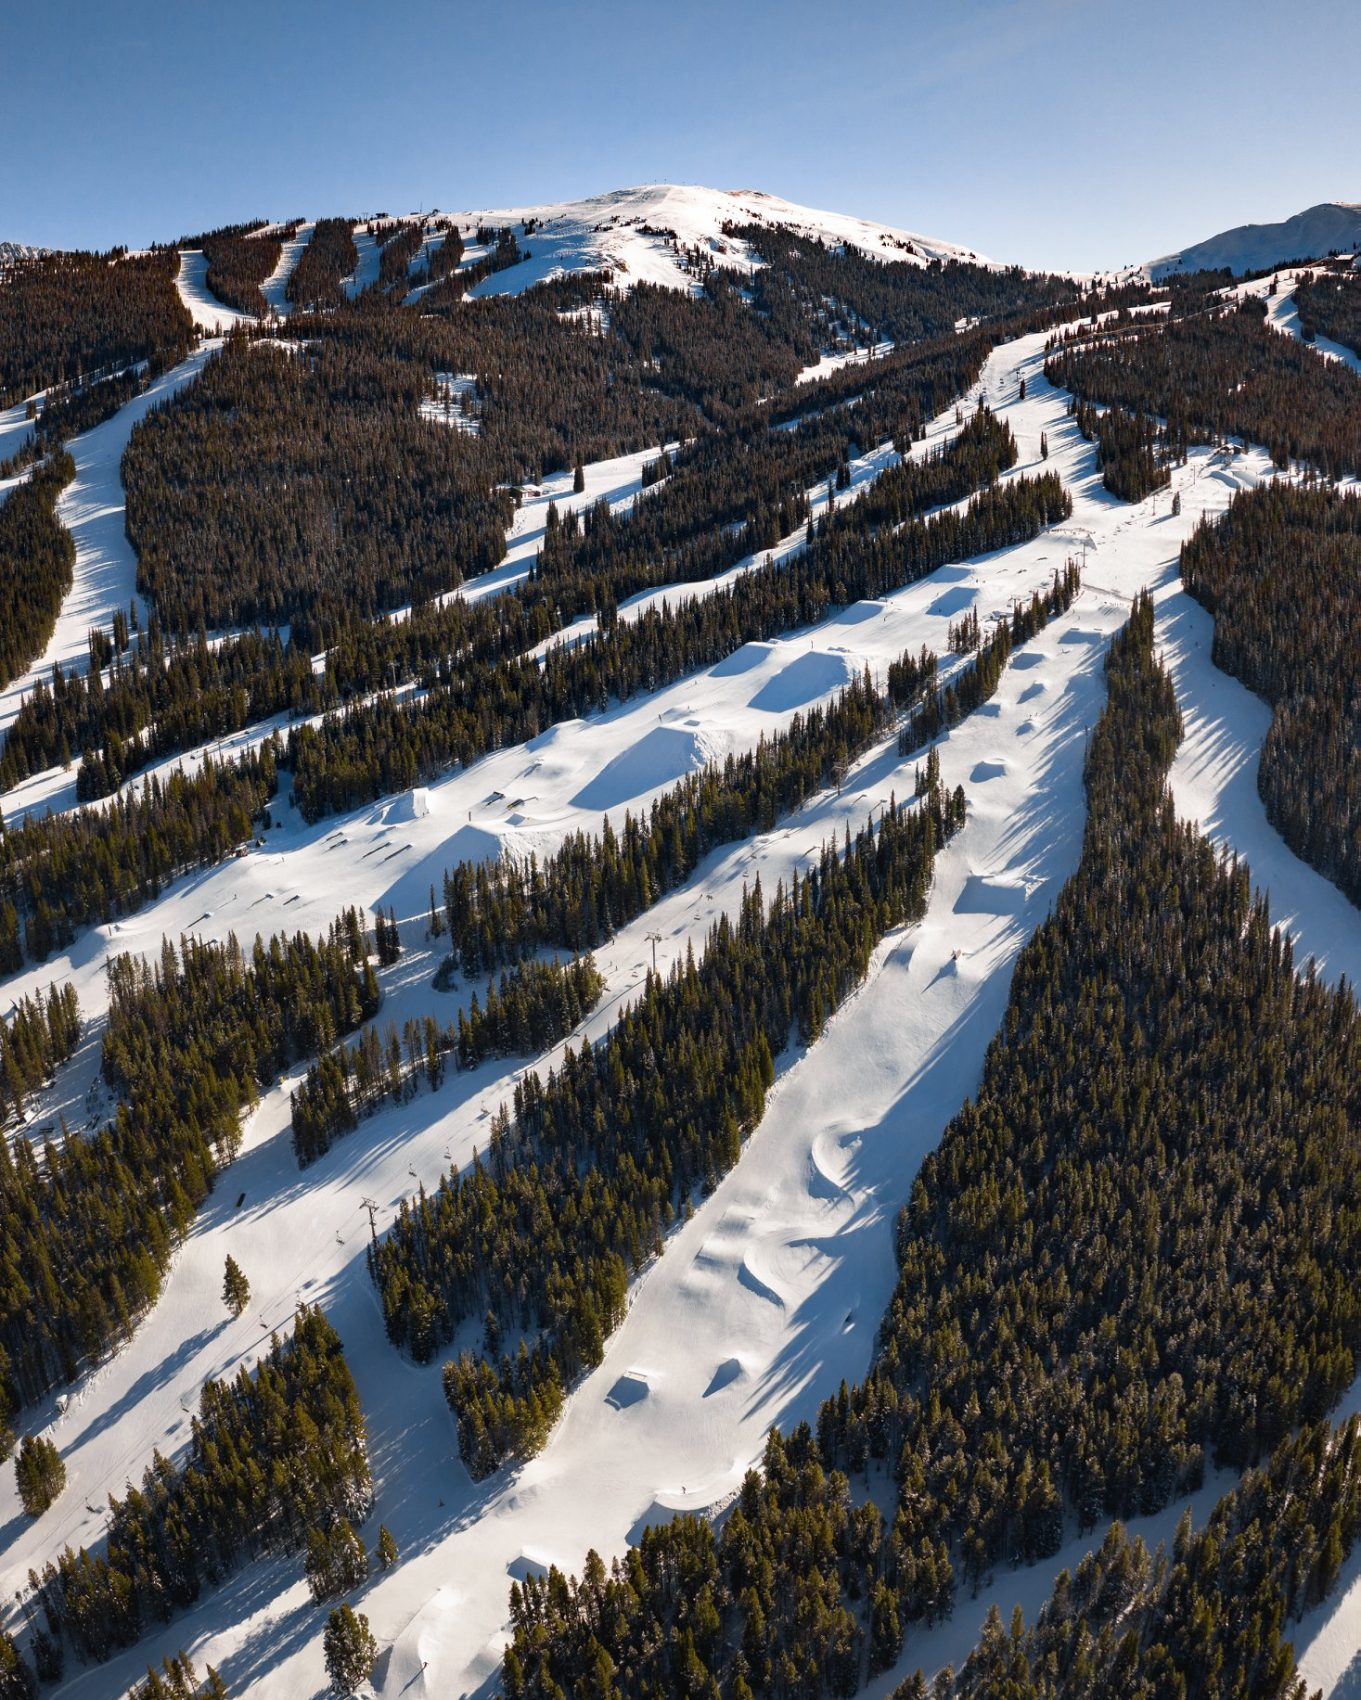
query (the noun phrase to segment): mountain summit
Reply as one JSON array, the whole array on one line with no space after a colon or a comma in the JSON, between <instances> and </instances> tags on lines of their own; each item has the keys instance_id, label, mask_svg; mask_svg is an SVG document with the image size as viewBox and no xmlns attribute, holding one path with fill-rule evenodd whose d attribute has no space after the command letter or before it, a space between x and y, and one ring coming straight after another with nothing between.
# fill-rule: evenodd
<instances>
[{"instance_id":1,"label":"mountain summit","mask_svg":"<svg viewBox=\"0 0 1361 1700\"><path fill-rule=\"evenodd\" d=\"M1154 282L1174 272L1227 267L1236 273L1255 271L1292 260L1321 257L1332 252L1353 252L1361 248L1361 203L1323 202L1278 223L1245 224L1148 263L1147 270Z\"/></svg>"}]
</instances>

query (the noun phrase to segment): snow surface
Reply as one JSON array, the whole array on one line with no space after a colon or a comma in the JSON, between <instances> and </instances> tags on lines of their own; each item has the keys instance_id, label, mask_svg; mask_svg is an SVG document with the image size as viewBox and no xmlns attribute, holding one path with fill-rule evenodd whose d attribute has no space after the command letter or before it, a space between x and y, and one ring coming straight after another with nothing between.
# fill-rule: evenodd
<instances>
[{"instance_id":1,"label":"snow surface","mask_svg":"<svg viewBox=\"0 0 1361 1700\"><path fill-rule=\"evenodd\" d=\"M358 257L355 271L342 281L342 286L347 297L352 300L377 283L381 259L381 250L377 235L372 228L367 229L355 228L353 235Z\"/></svg>"},{"instance_id":2,"label":"snow surface","mask_svg":"<svg viewBox=\"0 0 1361 1700\"><path fill-rule=\"evenodd\" d=\"M1293 858L1266 822L1252 777L1269 711L1211 665L1208 618L1179 589L1177 551L1203 512L1220 513L1238 487L1271 474L1267 457L1198 450L1173 474L1184 512L1171 516L1169 492L1128 507L1103 490L1093 456L1042 373L1042 336L996 349L979 387L1017 434L1023 473L1037 471L1040 432L1075 499L1072 520L1024 546L945 568L894 596L839 611L810 631L753 646L654 695L549 730L437 784L308 828L288 807L264 850L176 883L152 909L84 936L70 953L11 979L11 996L69 976L98 1032L110 953L157 950L162 935L321 931L342 903L396 906L407 952L383 977L385 1021L459 1006L429 986L438 951L422 939L429 889L453 860L548 849L622 805L640 808L696 761L746 747L859 672L926 643L943 653L947 624L968 606L989 620L1085 549L1087 588L1071 610L1012 659L993 702L941 741L942 775L969 795L968 823L940 856L925 920L882 941L865 984L809 1052L784 1056L767 1111L739 1163L633 1285L629 1314L535 1461L478 1485L460 1467L437 1364L418 1369L388 1345L363 1255L370 1197L383 1227L397 1201L486 1143L489 1116L525 1065L491 1063L373 1117L300 1176L287 1140L289 1080L268 1093L246 1126L243 1148L176 1258L161 1300L123 1351L82 1378L64 1411L41 1411L69 1469L66 1492L36 1525L19 1515L11 1472L0 1479L0 1586L9 1598L56 1548L99 1540L106 1494L185 1441L201 1381L252 1362L301 1297L323 1302L343 1338L369 1422L378 1519L393 1529L403 1560L358 1593L384 1651L372 1685L381 1696L460 1695L493 1675L506 1629L509 1580L555 1563L576 1571L590 1544L609 1557L651 1520L727 1504L771 1425L809 1418L840 1379L863 1376L894 1278L892 1223L920 1161L976 1081L1006 1003L1011 964L1078 861L1085 739L1104 703L1103 652L1139 587L1155 587L1160 638L1188 724L1171 780L1180 810L1247 856L1280 917L1330 976L1361 969L1361 916ZM912 769L890 739L859 761L842 784L762 836L721 850L597 955L608 993L583 1031L602 1034L643 980L655 930L660 968L694 944L758 873L767 890L815 856L824 839L912 792ZM251 1566L108 1665L70 1672L62 1695L115 1696L160 1653L181 1648L219 1668L234 1694L276 1698L320 1690L322 1623L293 1559ZM999 1577L937 1630L911 1634L900 1671L964 1655L992 1598L1036 1609L1059 1561ZM549 501L632 500L643 455L589 469L585 496L538 489L520 510L501 584L528 568ZM1307 1674L1330 1692L1361 1640L1361 1564L1303 1637ZM74 444L87 503L116 472L122 416ZM256 1301L237 1322L223 1316L218 1294L227 1251L246 1269ZM73 599L90 596L95 510ZM1180 1505L1142 1525L1151 1540L1172 1530ZM63 611L61 631L84 633L91 617Z\"/></svg>"},{"instance_id":3,"label":"snow surface","mask_svg":"<svg viewBox=\"0 0 1361 1700\"><path fill-rule=\"evenodd\" d=\"M212 293L207 284L208 261L201 250L181 250L176 283L181 300L191 315L196 326L215 335L221 335L243 324L255 324L255 316L229 306Z\"/></svg>"},{"instance_id":4,"label":"snow surface","mask_svg":"<svg viewBox=\"0 0 1361 1700\"><path fill-rule=\"evenodd\" d=\"M1319 204L1278 223L1248 224L1236 227L1149 263L1145 269L1155 282L1177 271L1228 268L1237 274L1305 258L1320 258L1335 252L1352 252L1361 247L1361 203L1328 202Z\"/></svg>"},{"instance_id":5,"label":"snow surface","mask_svg":"<svg viewBox=\"0 0 1361 1700\"><path fill-rule=\"evenodd\" d=\"M8 459L24 447L33 434L34 422L26 416L30 400L39 402L43 391L37 396L21 401L5 409L0 409L0 461ZM0 491L9 488L17 479L0 480Z\"/></svg>"},{"instance_id":6,"label":"snow surface","mask_svg":"<svg viewBox=\"0 0 1361 1700\"><path fill-rule=\"evenodd\" d=\"M281 248L280 258L274 270L261 286L268 310L280 317L287 317L292 306L285 293L288 282L312 235L314 228L314 222L304 222L291 237L285 238Z\"/></svg>"},{"instance_id":7,"label":"snow surface","mask_svg":"<svg viewBox=\"0 0 1361 1700\"><path fill-rule=\"evenodd\" d=\"M231 307L219 300L209 289L206 282L207 262L201 250L181 250L177 289L196 326L218 337L239 325L257 323L257 316ZM289 278L311 235L313 226L305 223L293 237L285 238L275 268L261 286L268 308L280 317L286 317L291 307L284 293ZM280 234L272 227L267 227L260 234Z\"/></svg>"},{"instance_id":8,"label":"snow surface","mask_svg":"<svg viewBox=\"0 0 1361 1700\"><path fill-rule=\"evenodd\" d=\"M1301 277L1310 275L1312 268L1285 269L1275 274L1276 292L1271 294L1272 278L1260 278L1234 287L1225 293L1234 298L1252 297L1267 300L1267 324L1282 334L1302 339L1302 331L1295 296L1295 289ZM1311 347L1325 359L1339 361L1361 376L1361 356L1344 345L1322 336L1316 336Z\"/></svg>"},{"instance_id":9,"label":"snow surface","mask_svg":"<svg viewBox=\"0 0 1361 1700\"><path fill-rule=\"evenodd\" d=\"M462 211L450 215L461 229L511 226L530 258L483 281L472 291L476 295L518 293L533 284L565 273L609 269L617 286L628 287L640 280L690 291L696 282L683 268L669 238L652 232L673 231L681 246L707 252L719 265L750 272L760 263L745 243L723 235L724 223L785 225L833 244L849 244L882 259L924 264L933 259L967 259L986 263L979 254L955 244L851 216L813 209L755 190L724 191L691 185L653 184L617 190L576 201L529 206ZM536 222L529 236L521 234L526 218ZM470 246L465 264L475 257Z\"/></svg>"},{"instance_id":10,"label":"snow surface","mask_svg":"<svg viewBox=\"0 0 1361 1700\"><path fill-rule=\"evenodd\" d=\"M894 345L891 340L882 340L870 346L864 347L858 346L851 349L822 355L818 361L802 369L794 382L799 385L822 379L848 366L857 365L882 358L890 352Z\"/></svg>"},{"instance_id":11,"label":"snow surface","mask_svg":"<svg viewBox=\"0 0 1361 1700\"><path fill-rule=\"evenodd\" d=\"M93 625L108 629L115 610L136 603L142 616L146 609L136 589L136 556L125 534L125 498L119 464L134 426L148 411L194 378L220 343L210 340L160 378L108 420L66 444L76 464L76 476L58 498L57 517L72 533L76 549L72 591L65 598L53 635L41 657L0 694L0 731L8 728L37 677L49 678L54 663L83 672L88 665L88 632Z\"/></svg>"}]
</instances>

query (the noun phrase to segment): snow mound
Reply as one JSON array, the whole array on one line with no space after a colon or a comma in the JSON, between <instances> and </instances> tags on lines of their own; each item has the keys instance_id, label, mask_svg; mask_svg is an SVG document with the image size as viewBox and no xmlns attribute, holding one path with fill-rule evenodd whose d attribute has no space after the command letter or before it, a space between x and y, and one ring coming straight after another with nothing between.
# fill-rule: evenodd
<instances>
[{"instance_id":1,"label":"snow mound","mask_svg":"<svg viewBox=\"0 0 1361 1700\"><path fill-rule=\"evenodd\" d=\"M739 1357L728 1357L717 1365L709 1382L705 1389L703 1397L707 1398L713 1396L744 1377L746 1372Z\"/></svg>"},{"instance_id":2,"label":"snow mound","mask_svg":"<svg viewBox=\"0 0 1361 1700\"><path fill-rule=\"evenodd\" d=\"M747 1253L743 1258L738 1273L739 1284L750 1292L781 1310L785 1309L784 1300L777 1290L754 1269L751 1254Z\"/></svg>"},{"instance_id":3,"label":"snow mound","mask_svg":"<svg viewBox=\"0 0 1361 1700\"><path fill-rule=\"evenodd\" d=\"M452 867L460 863L476 864L497 861L503 853L503 842L497 833L475 823L464 823L443 843L441 857L447 867Z\"/></svg>"},{"instance_id":4,"label":"snow mound","mask_svg":"<svg viewBox=\"0 0 1361 1700\"><path fill-rule=\"evenodd\" d=\"M607 810L619 807L639 796L673 782L704 766L708 758L708 748L702 732L691 728L657 726L608 762L571 800L573 806L591 810Z\"/></svg>"},{"instance_id":5,"label":"snow mound","mask_svg":"<svg viewBox=\"0 0 1361 1700\"><path fill-rule=\"evenodd\" d=\"M710 671L711 677L720 678L740 676L760 666L773 652L772 645L756 642L752 642L743 645L726 658L714 664Z\"/></svg>"},{"instance_id":6,"label":"snow mound","mask_svg":"<svg viewBox=\"0 0 1361 1700\"><path fill-rule=\"evenodd\" d=\"M1042 680L1036 680L1024 688L1017 700L1022 703L1030 701L1043 694L1047 691L1047 684Z\"/></svg>"},{"instance_id":7,"label":"snow mound","mask_svg":"<svg viewBox=\"0 0 1361 1700\"><path fill-rule=\"evenodd\" d=\"M580 727L583 722L578 718L560 720L543 732L527 740L525 744L526 749L535 753L552 748L555 744L565 741L575 729Z\"/></svg>"},{"instance_id":8,"label":"snow mound","mask_svg":"<svg viewBox=\"0 0 1361 1700\"><path fill-rule=\"evenodd\" d=\"M762 687L748 704L751 708L773 713L787 712L803 706L850 683L854 674L845 655L809 651L792 661Z\"/></svg>"},{"instance_id":9,"label":"snow mound","mask_svg":"<svg viewBox=\"0 0 1361 1700\"><path fill-rule=\"evenodd\" d=\"M840 1199L846 1195L844 1179L847 1152L859 1145L859 1135L855 1133L839 1135L823 1128L813 1139L809 1153L807 1183L810 1196L821 1200Z\"/></svg>"},{"instance_id":10,"label":"snow mound","mask_svg":"<svg viewBox=\"0 0 1361 1700\"><path fill-rule=\"evenodd\" d=\"M620 1376L606 1394L605 1402L616 1410L624 1410L640 1403L647 1398L650 1392L650 1383L646 1374L640 1371L630 1371Z\"/></svg>"},{"instance_id":11,"label":"snow mound","mask_svg":"<svg viewBox=\"0 0 1361 1700\"><path fill-rule=\"evenodd\" d=\"M956 914L991 914L1000 916L1017 915L1023 912L1030 896L1030 888L1024 880L1014 876L989 876L975 874L968 876L954 907Z\"/></svg>"},{"instance_id":12,"label":"snow mound","mask_svg":"<svg viewBox=\"0 0 1361 1700\"><path fill-rule=\"evenodd\" d=\"M844 609L829 623L836 625L854 626L867 622L884 613L887 605L881 601L869 600L861 600Z\"/></svg>"},{"instance_id":13,"label":"snow mound","mask_svg":"<svg viewBox=\"0 0 1361 1700\"><path fill-rule=\"evenodd\" d=\"M432 812L431 794L427 788L417 787L401 797L389 807L384 818L386 823L394 824L428 818Z\"/></svg>"},{"instance_id":14,"label":"snow mound","mask_svg":"<svg viewBox=\"0 0 1361 1700\"><path fill-rule=\"evenodd\" d=\"M975 591L960 585L943 592L928 606L926 613L941 617L953 616L970 608L975 600Z\"/></svg>"},{"instance_id":15,"label":"snow mound","mask_svg":"<svg viewBox=\"0 0 1361 1700\"><path fill-rule=\"evenodd\" d=\"M695 1487L659 1488L650 1502L635 1520L628 1533L628 1543L637 1544L646 1528L673 1521L677 1515L686 1514L702 1516L714 1513L730 1500L741 1474L734 1459L727 1477Z\"/></svg>"},{"instance_id":16,"label":"snow mound","mask_svg":"<svg viewBox=\"0 0 1361 1700\"><path fill-rule=\"evenodd\" d=\"M1004 760L983 760L976 763L971 772L970 779L972 783L980 783L1003 777L1008 773L1008 763Z\"/></svg>"},{"instance_id":17,"label":"snow mound","mask_svg":"<svg viewBox=\"0 0 1361 1700\"><path fill-rule=\"evenodd\" d=\"M461 1604L457 1590L442 1584L392 1644L380 1657L373 1674L374 1687L384 1693L421 1697L442 1691L436 1677L439 1660L455 1632Z\"/></svg>"}]
</instances>

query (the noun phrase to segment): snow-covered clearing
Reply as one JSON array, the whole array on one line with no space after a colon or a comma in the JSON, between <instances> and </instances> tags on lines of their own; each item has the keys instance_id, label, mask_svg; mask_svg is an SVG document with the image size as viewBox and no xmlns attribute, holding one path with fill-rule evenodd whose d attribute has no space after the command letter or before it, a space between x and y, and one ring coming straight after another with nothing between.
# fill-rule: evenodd
<instances>
[{"instance_id":1,"label":"snow-covered clearing","mask_svg":"<svg viewBox=\"0 0 1361 1700\"><path fill-rule=\"evenodd\" d=\"M162 1451L181 1448L202 1379L250 1361L301 1296L323 1302L344 1340L370 1425L378 1519L393 1529L403 1562L360 1592L384 1653L373 1684L382 1696L456 1695L479 1688L496 1668L510 1578L552 1561L576 1570L589 1545L611 1556L650 1519L724 1504L773 1423L809 1418L839 1380L863 1375L893 1279L892 1223L921 1159L975 1083L1007 997L1010 965L1076 864L1083 821L1082 765L1086 734L1104 705L1103 651L1140 586L1156 588L1160 637L1188 722L1172 783L1181 809L1247 856L1281 916L1331 975L1361 960L1361 917L1292 858L1266 823L1251 778L1268 711L1211 666L1207 622L1176 584L1177 549L1204 512L1219 513L1242 482L1267 474L1266 458L1197 451L1173 476L1184 510L1172 517L1169 492L1133 507L1109 497L1058 393L1042 377L1042 336L995 351L978 388L1016 431L1023 472L1037 470L1040 432L1075 498L1073 520L1025 546L947 568L890 598L845 609L813 630L744 650L662 692L553 729L428 788L428 814L403 797L308 828L287 808L266 850L177 883L153 909L82 938L73 954L10 981L12 995L71 976L87 1012L99 1018L109 952L156 949L163 934L321 930L343 902L397 907L408 952L384 977L387 1019L458 1007L428 984L437 954L421 937L430 888L454 860L557 845L565 833L639 807L702 761L747 746L850 678L924 642L943 652L948 623L970 608L999 614L1086 546L1086 589L1072 610L1014 656L995 699L942 742L943 777L969 794L968 825L940 856L926 920L883 941L864 986L807 1054L783 1058L781 1078L741 1161L635 1284L630 1312L536 1461L475 1486L461 1468L436 1365L417 1369L389 1347L364 1262L366 1197L377 1200L380 1232L397 1200L470 1157L519 1069L492 1063L376 1115L301 1175L287 1143L287 1083L267 1095L168 1278L164 1296L125 1350L81 1381L65 1413L45 1412L70 1472L65 1494L36 1526L18 1518L12 1477L0 1478L0 1587L22 1588L28 1567L64 1544L99 1539L103 1498ZM308 1602L298 1560L251 1567L109 1665L71 1673L63 1695L116 1696L149 1660L180 1647L218 1667L235 1695L291 1697L320 1690L322 1614ZM642 980L655 930L663 968L759 875L770 890L828 836L911 790L912 761L899 762L891 742L860 761L841 787L758 839L715 852L690 879L598 953L609 991L585 1030L601 1034ZM1036 1609L1058 1562L1002 1576L935 1632L910 1635L902 1669L960 1659L992 1598ZM549 502L631 501L644 455L590 469L581 498L550 483L520 508L501 584L531 564ZM1361 1636L1361 1566L1321 1619L1306 1657L1342 1669ZM218 1297L227 1251L246 1269L256 1300L239 1322L227 1321ZM1152 1541L1172 1530L1180 1505L1142 1526Z\"/></svg>"},{"instance_id":2,"label":"snow-covered clearing","mask_svg":"<svg viewBox=\"0 0 1361 1700\"><path fill-rule=\"evenodd\" d=\"M480 424L471 408L477 382L476 374L457 374L441 372L435 374L435 382L439 392L438 399L428 399L421 402L419 412L422 418L474 435L479 434Z\"/></svg>"},{"instance_id":3,"label":"snow-covered clearing","mask_svg":"<svg viewBox=\"0 0 1361 1700\"><path fill-rule=\"evenodd\" d=\"M50 678L53 663L83 671L88 664L88 632L93 625L107 629L115 610L137 603L140 616L146 612L136 589L136 556L125 534L125 496L119 467L134 425L151 409L196 376L219 343L210 340L102 424L70 441L68 448L76 464L76 476L59 497L56 516L70 531L77 547L72 588L65 599L53 635L42 656L0 694L0 732L11 724L22 700L38 677Z\"/></svg>"},{"instance_id":4,"label":"snow-covered clearing","mask_svg":"<svg viewBox=\"0 0 1361 1700\"><path fill-rule=\"evenodd\" d=\"M891 341L884 340L867 347L858 346L847 350L822 355L817 362L802 369L795 381L798 386L824 378L848 366L858 365L882 358L890 352L894 345Z\"/></svg>"}]
</instances>

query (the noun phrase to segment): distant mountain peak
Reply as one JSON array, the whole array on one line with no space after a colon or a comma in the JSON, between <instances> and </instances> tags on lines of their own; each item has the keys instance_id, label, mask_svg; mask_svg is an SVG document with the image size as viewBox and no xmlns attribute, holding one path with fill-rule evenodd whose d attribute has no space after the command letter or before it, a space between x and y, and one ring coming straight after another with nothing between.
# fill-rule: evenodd
<instances>
[{"instance_id":1,"label":"distant mountain peak","mask_svg":"<svg viewBox=\"0 0 1361 1700\"><path fill-rule=\"evenodd\" d=\"M1241 225L1148 263L1145 269L1154 282L1176 272L1227 267L1238 275L1299 259L1320 258L1332 253L1361 251L1361 202L1321 202L1281 222Z\"/></svg>"},{"instance_id":2,"label":"distant mountain peak","mask_svg":"<svg viewBox=\"0 0 1361 1700\"><path fill-rule=\"evenodd\" d=\"M747 271L758 262L746 244L723 233L726 225L758 224L781 225L836 245L847 244L883 259L925 264L938 259L991 263L973 250L955 243L851 215L811 208L759 189L723 190L697 185L662 182L617 188L578 200L513 207L470 209L447 214L459 223L492 227L532 225L522 242L532 258L493 276L478 293L515 292L558 274L608 268L623 285L644 281L688 289L694 282L678 262L670 236L683 247L707 249L719 264Z\"/></svg>"}]
</instances>

